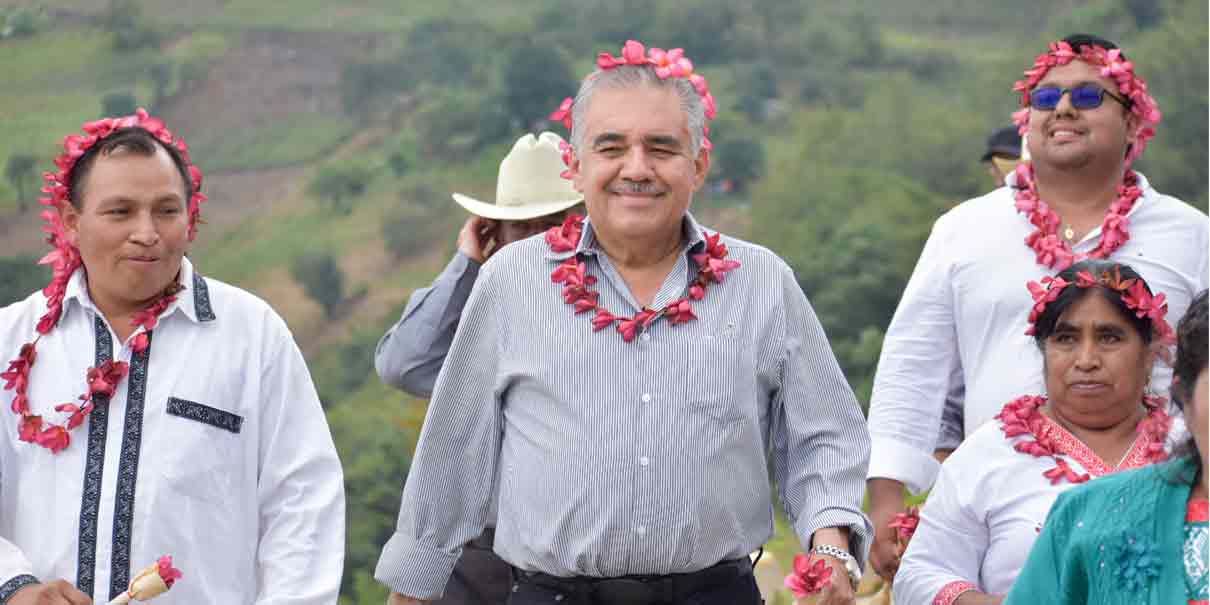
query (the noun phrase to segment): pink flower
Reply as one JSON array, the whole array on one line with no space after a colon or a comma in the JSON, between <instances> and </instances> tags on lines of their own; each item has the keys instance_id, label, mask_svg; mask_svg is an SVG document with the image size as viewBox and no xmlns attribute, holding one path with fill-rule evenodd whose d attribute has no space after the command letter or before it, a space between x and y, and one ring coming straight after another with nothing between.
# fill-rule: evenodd
<instances>
[{"instance_id":1,"label":"pink flower","mask_svg":"<svg viewBox=\"0 0 1210 605\"><path fill-rule=\"evenodd\" d=\"M691 299L696 301L704 299L705 294L705 289L701 284L695 283L688 289L688 294Z\"/></svg>"},{"instance_id":2,"label":"pink flower","mask_svg":"<svg viewBox=\"0 0 1210 605\"><path fill-rule=\"evenodd\" d=\"M574 251L578 245L581 235L583 217L578 215L569 215L560 227L553 227L546 232L545 239L552 250L557 253Z\"/></svg>"},{"instance_id":3,"label":"pink flower","mask_svg":"<svg viewBox=\"0 0 1210 605\"><path fill-rule=\"evenodd\" d=\"M897 529L897 535L902 544L906 544L911 538L918 526L920 520L918 507L912 507L906 512L896 514L893 519L887 526Z\"/></svg>"},{"instance_id":4,"label":"pink flower","mask_svg":"<svg viewBox=\"0 0 1210 605\"><path fill-rule=\"evenodd\" d=\"M1098 281L1092 274L1085 271L1079 271L1076 275L1077 279L1076 283L1077 287L1086 288L1097 285Z\"/></svg>"},{"instance_id":5,"label":"pink flower","mask_svg":"<svg viewBox=\"0 0 1210 605\"><path fill-rule=\"evenodd\" d=\"M670 77L689 77L693 71L693 66L690 60L684 56L683 49L677 48L666 51L659 48L651 48L649 54L650 62L654 65L657 76L662 79L666 79Z\"/></svg>"},{"instance_id":6,"label":"pink flower","mask_svg":"<svg viewBox=\"0 0 1210 605\"><path fill-rule=\"evenodd\" d=\"M714 119L716 117L717 111L716 103L712 93L707 92L702 98L705 109L705 117L710 120Z\"/></svg>"},{"instance_id":7,"label":"pink flower","mask_svg":"<svg viewBox=\"0 0 1210 605\"><path fill-rule=\"evenodd\" d=\"M36 438L37 444L51 450L52 453L57 453L70 445L70 435L64 427L56 425L50 425L39 433Z\"/></svg>"},{"instance_id":8,"label":"pink flower","mask_svg":"<svg viewBox=\"0 0 1210 605\"><path fill-rule=\"evenodd\" d=\"M41 416L34 415L34 416L26 415L21 418L19 425L19 440L31 443L37 442L43 422Z\"/></svg>"},{"instance_id":9,"label":"pink flower","mask_svg":"<svg viewBox=\"0 0 1210 605\"><path fill-rule=\"evenodd\" d=\"M674 325L685 323L698 319L694 314L690 303L687 299L683 298L670 304L665 308L664 313L669 319L669 322Z\"/></svg>"},{"instance_id":10,"label":"pink flower","mask_svg":"<svg viewBox=\"0 0 1210 605\"><path fill-rule=\"evenodd\" d=\"M89 388L89 396L112 397L117 385L128 372L129 366L127 362L110 360L97 367L88 369L86 377Z\"/></svg>"},{"instance_id":11,"label":"pink flower","mask_svg":"<svg viewBox=\"0 0 1210 605\"><path fill-rule=\"evenodd\" d=\"M1056 458L1056 467L1044 472L1043 475L1050 480L1052 485L1057 484L1065 479L1071 483L1082 483L1090 480L1090 475L1086 474L1081 475L1076 473L1062 458Z\"/></svg>"},{"instance_id":12,"label":"pink flower","mask_svg":"<svg viewBox=\"0 0 1210 605\"><path fill-rule=\"evenodd\" d=\"M176 580L180 579L184 576L179 569L174 568L171 555L162 556L157 562L158 572L161 578L168 587L172 586Z\"/></svg>"},{"instance_id":13,"label":"pink flower","mask_svg":"<svg viewBox=\"0 0 1210 605\"><path fill-rule=\"evenodd\" d=\"M572 127L572 107L575 100L571 97L566 97L559 106L559 109L551 113L548 118L552 120L561 121L565 127L570 130ZM560 147L565 143L561 140Z\"/></svg>"},{"instance_id":14,"label":"pink flower","mask_svg":"<svg viewBox=\"0 0 1210 605\"><path fill-rule=\"evenodd\" d=\"M700 96L704 96L710 92L706 78L697 73L688 76L689 81Z\"/></svg>"},{"instance_id":15,"label":"pink flower","mask_svg":"<svg viewBox=\"0 0 1210 605\"><path fill-rule=\"evenodd\" d=\"M833 569L823 558L816 559L813 564L805 554L799 553L794 557L793 572L784 579L785 588L789 588L796 598L803 598L822 591L830 582Z\"/></svg>"},{"instance_id":16,"label":"pink flower","mask_svg":"<svg viewBox=\"0 0 1210 605\"><path fill-rule=\"evenodd\" d=\"M596 316L592 319L592 323L594 332L602 330L620 319L619 317L615 316L604 309L598 309Z\"/></svg>"},{"instance_id":17,"label":"pink flower","mask_svg":"<svg viewBox=\"0 0 1210 605\"><path fill-rule=\"evenodd\" d=\"M23 416L29 413L29 404L27 396L23 392L18 392L12 401L11 408L14 413Z\"/></svg>"},{"instance_id":18,"label":"pink flower","mask_svg":"<svg viewBox=\"0 0 1210 605\"><path fill-rule=\"evenodd\" d=\"M647 63L646 50L643 44L634 40L628 40L625 44L622 50L622 58L627 64L634 65L643 65Z\"/></svg>"}]
</instances>

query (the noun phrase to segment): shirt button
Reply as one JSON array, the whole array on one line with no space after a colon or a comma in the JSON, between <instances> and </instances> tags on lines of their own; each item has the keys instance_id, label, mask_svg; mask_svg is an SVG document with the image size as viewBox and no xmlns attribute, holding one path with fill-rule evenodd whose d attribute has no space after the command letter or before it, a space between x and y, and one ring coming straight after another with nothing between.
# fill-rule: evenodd
<instances>
[{"instance_id":1,"label":"shirt button","mask_svg":"<svg viewBox=\"0 0 1210 605\"><path fill-rule=\"evenodd\" d=\"M644 341L650 341L651 337L649 333L645 332L644 331L641 335L641 339Z\"/></svg>"},{"instance_id":2,"label":"shirt button","mask_svg":"<svg viewBox=\"0 0 1210 605\"><path fill-rule=\"evenodd\" d=\"M649 458L645 456L644 456L639 459L639 463L640 465L645 467L649 465Z\"/></svg>"},{"instance_id":3,"label":"shirt button","mask_svg":"<svg viewBox=\"0 0 1210 605\"><path fill-rule=\"evenodd\" d=\"M638 526L635 531L639 535L645 535L646 531L646 527L644 526Z\"/></svg>"},{"instance_id":4,"label":"shirt button","mask_svg":"<svg viewBox=\"0 0 1210 605\"><path fill-rule=\"evenodd\" d=\"M642 394L641 399L643 403L650 403L652 398L650 394L649 393L646 393Z\"/></svg>"}]
</instances>

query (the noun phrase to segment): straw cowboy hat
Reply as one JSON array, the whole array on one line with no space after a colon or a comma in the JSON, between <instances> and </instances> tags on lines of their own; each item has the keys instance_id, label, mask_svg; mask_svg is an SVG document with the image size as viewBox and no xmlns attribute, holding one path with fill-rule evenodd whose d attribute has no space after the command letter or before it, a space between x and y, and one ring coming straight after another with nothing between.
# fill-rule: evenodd
<instances>
[{"instance_id":1,"label":"straw cowboy hat","mask_svg":"<svg viewBox=\"0 0 1210 605\"><path fill-rule=\"evenodd\" d=\"M580 203L583 199L582 195L574 189L570 181L559 175L565 168L559 146L563 139L553 132L543 132L537 137L530 133L521 137L501 163L499 168L495 203L483 202L458 193L452 193L453 199L472 214L491 219L504 220L526 220L559 212Z\"/></svg>"}]
</instances>

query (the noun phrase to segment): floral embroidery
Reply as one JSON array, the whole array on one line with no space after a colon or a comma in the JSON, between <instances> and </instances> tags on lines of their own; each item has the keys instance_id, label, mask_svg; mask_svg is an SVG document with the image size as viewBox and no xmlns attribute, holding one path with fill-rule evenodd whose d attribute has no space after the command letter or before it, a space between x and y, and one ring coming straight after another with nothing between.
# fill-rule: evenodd
<instances>
[{"instance_id":1,"label":"floral embroidery","mask_svg":"<svg viewBox=\"0 0 1210 605\"><path fill-rule=\"evenodd\" d=\"M57 453L70 445L70 430L79 426L95 406L92 398L101 394L111 395L126 372L126 363L120 362L89 368L86 375L90 391L80 397L81 403L67 403L56 405L54 410L70 414L65 424L53 424L30 412L27 389L30 371L36 359L36 345L42 335L48 334L59 321L68 281L82 263L78 248L69 240L59 211L71 202L69 186L72 169L85 152L120 129L136 127L144 129L161 142L176 149L183 159L191 178L191 194L187 204L189 222L188 239L194 240L202 203L208 198L200 192L203 174L190 161L187 145L171 133L161 121L139 108L134 115L118 118L108 118L83 124L84 135L72 134L63 139L64 152L54 160L59 172L45 172L42 191L48 195L38 200L45 208L40 215L46 224L41 229L48 234L48 241L54 249L38 262L52 267L52 280L42 291L47 298L48 310L39 320L34 340L22 346L17 358L9 362L8 370L0 374L0 380L4 380L3 390L13 390L15 394L12 404L13 412L20 417L18 433L20 440L37 444ZM158 317L175 299L175 294L184 288L174 283L150 306L135 316L132 324L144 330L135 337L132 348L136 354L146 350L150 333L158 321Z\"/></svg>"},{"instance_id":2,"label":"floral embroidery","mask_svg":"<svg viewBox=\"0 0 1210 605\"><path fill-rule=\"evenodd\" d=\"M822 558L818 558L812 563L807 555L798 552L793 561L793 572L786 576L783 583L786 588L790 589L796 598L803 598L818 593L829 584L834 569Z\"/></svg>"},{"instance_id":3,"label":"floral embroidery","mask_svg":"<svg viewBox=\"0 0 1210 605\"><path fill-rule=\"evenodd\" d=\"M1128 592L1137 592L1145 586L1151 579L1159 576L1162 565L1158 547L1149 540L1127 532L1122 535L1120 543L1115 546L1115 556L1118 566L1114 573L1122 585Z\"/></svg>"},{"instance_id":4,"label":"floral embroidery","mask_svg":"<svg viewBox=\"0 0 1210 605\"><path fill-rule=\"evenodd\" d=\"M1116 469L1104 463L1082 442L1042 413L1039 409L1049 401L1043 396L1023 396L1008 403L995 418L1001 421L1001 428L1007 438L1012 439L1021 436L1031 436L1033 440L1020 440L1013 444L1016 451L1038 457L1052 457L1056 467L1043 472L1053 485L1065 480L1073 484L1086 482L1093 477L1128 468L1133 468L1165 460L1168 454L1162 449L1172 422L1164 409L1165 399L1158 397L1144 397L1143 403L1148 415L1137 426L1138 435L1129 453ZM1069 457L1080 463L1088 472L1077 473L1060 455Z\"/></svg>"},{"instance_id":5,"label":"floral embroidery","mask_svg":"<svg viewBox=\"0 0 1210 605\"><path fill-rule=\"evenodd\" d=\"M973 590L978 590L978 588L974 583L963 581L955 581L947 584L939 591L932 601L932 605L952 605L961 594Z\"/></svg>"},{"instance_id":6,"label":"floral embroidery","mask_svg":"<svg viewBox=\"0 0 1210 605\"><path fill-rule=\"evenodd\" d=\"M552 282L564 285L563 294L565 302L573 306L575 314L596 312L591 321L594 332L602 330L618 322L616 329L625 342L631 342L640 330L645 330L661 317L666 317L671 325L677 325L698 319L692 310L691 301L701 300L712 283L721 283L728 272L740 267L740 262L727 259L728 251L718 233L705 235L705 251L692 256L699 267L698 274L688 289L686 296L676 300L659 310L645 308L630 318L615 315L599 305L599 293L589 288L597 282L596 277L587 274L587 265L577 256L572 256L557 266L551 275ZM576 249L582 237L583 217L574 215L568 217L560 227L553 227L544 234L546 241L553 252L568 252Z\"/></svg>"}]
</instances>

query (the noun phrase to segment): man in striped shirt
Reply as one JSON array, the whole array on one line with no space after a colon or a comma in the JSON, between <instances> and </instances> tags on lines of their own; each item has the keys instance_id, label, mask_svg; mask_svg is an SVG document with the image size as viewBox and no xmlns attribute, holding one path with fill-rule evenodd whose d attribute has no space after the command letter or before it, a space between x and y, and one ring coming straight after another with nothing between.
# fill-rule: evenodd
<instances>
[{"instance_id":1,"label":"man in striped shirt","mask_svg":"<svg viewBox=\"0 0 1210 605\"><path fill-rule=\"evenodd\" d=\"M787 515L801 542L834 567L822 603L853 603L851 576L863 563L872 529L860 509L869 445L863 415L789 266L765 248L705 232L688 212L693 193L705 180L710 161L704 145L706 100L685 77L661 78L654 65L633 63L598 70L585 79L575 103L570 174L586 202L589 219L507 246L481 269L436 386L404 492L397 529L384 548L374 577L392 589L391 603L415 603L439 597L463 544L481 532L498 484L499 498L495 551L515 568L511 603L761 603L747 556L773 535L772 491L766 470L768 452Z\"/></svg>"}]
</instances>

